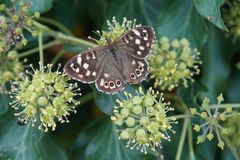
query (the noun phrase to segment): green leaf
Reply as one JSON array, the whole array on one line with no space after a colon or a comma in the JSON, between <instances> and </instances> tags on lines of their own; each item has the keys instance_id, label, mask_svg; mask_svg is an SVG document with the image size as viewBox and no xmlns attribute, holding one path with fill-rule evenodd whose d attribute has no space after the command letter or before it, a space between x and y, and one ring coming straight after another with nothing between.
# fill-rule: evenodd
<instances>
[{"instance_id":1,"label":"green leaf","mask_svg":"<svg viewBox=\"0 0 240 160\"><path fill-rule=\"evenodd\" d=\"M221 18L220 8L221 6L224 2L224 0L194 0L195 6L198 12L209 21L218 27L223 30L228 31L228 30Z\"/></svg>"},{"instance_id":2,"label":"green leaf","mask_svg":"<svg viewBox=\"0 0 240 160\"><path fill-rule=\"evenodd\" d=\"M202 62L203 60L202 70L205 72L202 72L202 83L208 88L208 92L201 96L205 96L209 97L212 102L216 101L216 97L221 93L225 94L224 93L224 92L228 84L228 80L230 75L231 63L232 55L234 47L232 46L231 41L228 40L222 32L218 31L212 24L209 29L210 29L209 39L207 45L203 48L202 53Z\"/></svg>"},{"instance_id":3,"label":"green leaf","mask_svg":"<svg viewBox=\"0 0 240 160\"><path fill-rule=\"evenodd\" d=\"M0 94L0 115L5 113L6 112L7 112L9 104L9 96L5 94Z\"/></svg>"},{"instance_id":4,"label":"green leaf","mask_svg":"<svg viewBox=\"0 0 240 160\"><path fill-rule=\"evenodd\" d=\"M51 136L44 136L41 142L40 147L41 155L41 159L46 160L44 159L48 160L46 159L53 160L68 160L68 158L66 152L61 148L53 141Z\"/></svg>"},{"instance_id":5,"label":"green leaf","mask_svg":"<svg viewBox=\"0 0 240 160\"><path fill-rule=\"evenodd\" d=\"M105 93L100 92L95 90L95 100L97 105L100 109L100 110L106 114L111 115L112 115L114 107L116 104L116 99L121 99L121 100L125 99L124 92L127 92L133 94L131 95L136 95L136 92L135 92L137 89L136 85L127 85L124 90L120 92L113 95L103 94ZM91 87L94 88L96 87Z\"/></svg>"},{"instance_id":6,"label":"green leaf","mask_svg":"<svg viewBox=\"0 0 240 160\"><path fill-rule=\"evenodd\" d=\"M4 159L21 160L28 160L39 159L40 155L40 151L38 145L42 137L42 133L37 127L33 127L29 124L25 126L21 126L17 125L17 121L12 112L8 112L0 117L0 128L1 132L0 137L0 159Z\"/></svg>"},{"instance_id":7,"label":"green leaf","mask_svg":"<svg viewBox=\"0 0 240 160\"><path fill-rule=\"evenodd\" d=\"M52 2L54 1L50 0L25 0L26 2L30 2L32 4L30 8L30 13L33 13L37 11L41 13L44 13L48 11L52 8Z\"/></svg>"},{"instance_id":8,"label":"green leaf","mask_svg":"<svg viewBox=\"0 0 240 160\"><path fill-rule=\"evenodd\" d=\"M140 23L144 25L149 25L154 27L156 32L157 32L158 36L168 36L170 39L175 38L188 38L190 41L193 47L197 47L200 48L206 42L208 33L206 24L204 20L197 12L195 8L192 0L180 0L168 1L166 0L162 1L150 0L146 1L142 0L137 0L133 1L110 1L109 6L107 12L107 19L111 19L111 17L116 16L117 20L121 21L122 17L127 17L128 19L132 19L137 18L137 24Z\"/></svg>"},{"instance_id":9,"label":"green leaf","mask_svg":"<svg viewBox=\"0 0 240 160\"><path fill-rule=\"evenodd\" d=\"M0 116L0 157L1 160L9 160L7 159L16 160L36 160L40 159L63 160L67 160L67 157L65 152L52 141L47 137L43 138L43 134L41 130L39 130L37 126L32 127L30 123L24 126L21 126L17 125L17 119L14 115L14 113L10 111Z\"/></svg>"},{"instance_id":10,"label":"green leaf","mask_svg":"<svg viewBox=\"0 0 240 160\"><path fill-rule=\"evenodd\" d=\"M186 88L183 86L182 85L178 88L177 93L183 100L184 101L186 105L193 107L193 106L197 106L197 98L200 94L202 92L206 92L207 90L207 89L201 82L195 81L196 82L191 82L188 84L188 88Z\"/></svg>"},{"instance_id":11,"label":"green leaf","mask_svg":"<svg viewBox=\"0 0 240 160\"><path fill-rule=\"evenodd\" d=\"M139 152L141 151L135 151L127 149L121 140L118 139L118 135L117 132L116 127L111 121L109 117L102 119L98 122L96 122L89 128L85 130L79 136L77 141L75 141L79 144L74 146L83 146L83 144L88 144L84 153L84 157L80 154L74 159L95 160L125 160L142 159L147 160L151 160L155 158L150 154L151 155L144 155ZM78 147L74 149L77 151Z\"/></svg>"}]
</instances>

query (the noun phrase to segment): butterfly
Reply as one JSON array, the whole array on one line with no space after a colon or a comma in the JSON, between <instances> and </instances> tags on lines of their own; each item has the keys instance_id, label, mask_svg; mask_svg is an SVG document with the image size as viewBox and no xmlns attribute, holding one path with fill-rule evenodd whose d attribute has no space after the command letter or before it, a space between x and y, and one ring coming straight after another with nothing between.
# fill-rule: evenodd
<instances>
[{"instance_id":1,"label":"butterfly","mask_svg":"<svg viewBox=\"0 0 240 160\"><path fill-rule=\"evenodd\" d=\"M127 83L137 84L146 79L148 72L148 64L146 60L147 56L150 54L153 43L155 38L155 34L154 29L148 26L142 26L131 29L112 42L106 39L108 45L96 47L85 51L79 54L68 61L64 67L64 71L66 75L75 80L79 81L83 83L91 83L95 82L95 85L98 90L107 94L113 94L120 91L124 88Z\"/></svg>"}]
</instances>

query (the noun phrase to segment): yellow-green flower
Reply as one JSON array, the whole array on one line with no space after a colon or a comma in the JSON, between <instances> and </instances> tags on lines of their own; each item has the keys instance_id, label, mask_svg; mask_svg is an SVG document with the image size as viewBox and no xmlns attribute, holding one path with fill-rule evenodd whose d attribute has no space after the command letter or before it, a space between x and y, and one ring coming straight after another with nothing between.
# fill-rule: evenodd
<instances>
[{"instance_id":1,"label":"yellow-green flower","mask_svg":"<svg viewBox=\"0 0 240 160\"><path fill-rule=\"evenodd\" d=\"M225 109L221 109L221 104L224 100L222 94L217 97L217 100L219 102L215 105L211 105L209 104L210 102L208 98L205 98L203 101L199 112L194 108L190 109L191 114L194 115L199 116L200 118L203 122L200 124L195 124L193 128L196 132L200 132L201 130L202 134L201 135L197 137L198 141L197 143L202 143L207 139L210 141L216 136L218 140L218 148L219 146L222 150L223 149L225 144L222 138L222 135L227 136L231 133L231 129L226 125L225 126L222 124L226 124L235 113L232 109L231 105ZM210 107L215 107L213 108Z\"/></svg>"},{"instance_id":2,"label":"yellow-green flower","mask_svg":"<svg viewBox=\"0 0 240 160\"><path fill-rule=\"evenodd\" d=\"M141 88L141 86L134 97L131 93L125 93L126 99L124 100L117 100L118 105L114 108L114 114L111 118L114 123L118 126L119 130L119 138L127 141L126 147L133 149L141 150L141 152L147 153L148 149L155 151L157 147L161 147L161 143L163 139L170 141L170 137L167 132L172 129L171 123L176 123L175 118L171 117L167 117L167 112L174 109L169 107L170 103L164 102L164 98L158 92L154 92L151 87L145 94ZM159 98L159 100L156 99Z\"/></svg>"},{"instance_id":3,"label":"yellow-green flower","mask_svg":"<svg viewBox=\"0 0 240 160\"><path fill-rule=\"evenodd\" d=\"M233 0L232 2L226 3L230 6L228 6L228 10L225 10L224 14L223 15L224 21L226 24L230 32L229 33L235 37L235 39L240 37L240 11L239 13L240 7L240 1L238 0Z\"/></svg>"},{"instance_id":4,"label":"yellow-green flower","mask_svg":"<svg viewBox=\"0 0 240 160\"><path fill-rule=\"evenodd\" d=\"M113 42L114 40L118 38L124 33L131 29L136 27L140 25L136 25L136 20L127 20L126 16L125 18L124 16L122 23L119 23L114 16L112 19L112 21L107 20L108 31L101 31L103 32L98 31L96 32L100 38L99 40L94 39L90 37L90 39L92 39L97 42L97 45L101 46L105 45L109 42Z\"/></svg>"},{"instance_id":5,"label":"yellow-green flower","mask_svg":"<svg viewBox=\"0 0 240 160\"><path fill-rule=\"evenodd\" d=\"M0 20L0 39L1 37L0 44L0 52L7 52L12 46L16 46L16 47L24 45L28 44L24 34L23 30L33 33L37 32L33 30L33 19L38 17L40 16L34 16L39 14L38 12L34 13L34 15L30 15L29 11L30 3L25 3L25 1L24 0L20 0L16 1L17 0L11 0L12 3L14 3L13 7L7 7L3 4L0 5L0 15L1 13ZM37 34L33 34L31 35L35 35Z\"/></svg>"},{"instance_id":6,"label":"yellow-green flower","mask_svg":"<svg viewBox=\"0 0 240 160\"><path fill-rule=\"evenodd\" d=\"M234 114L226 120L226 122L222 125L226 128L228 128L229 135L228 133L227 137L226 135L221 135L228 138L229 138L232 144L237 147L238 146L240 145L240 122L239 124L240 120L240 116L239 113L234 112Z\"/></svg>"},{"instance_id":7,"label":"yellow-green flower","mask_svg":"<svg viewBox=\"0 0 240 160\"><path fill-rule=\"evenodd\" d=\"M164 90L171 90L178 86L181 82L186 88L187 86L188 80L194 81L192 77L200 72L199 68L199 64L202 62L199 59L199 52L195 49L191 49L190 44L188 40L184 38L180 40L175 39L171 41L166 37L161 37L160 40L155 43L153 47L153 51L148 60L149 60L151 78L155 79L154 87L159 87Z\"/></svg>"},{"instance_id":8,"label":"yellow-green flower","mask_svg":"<svg viewBox=\"0 0 240 160\"><path fill-rule=\"evenodd\" d=\"M5 92L5 86L6 82L9 82L16 79L23 70L23 65L19 60L19 56L17 52L15 51L10 51L7 53L0 53L0 93L3 92Z\"/></svg>"},{"instance_id":9,"label":"yellow-green flower","mask_svg":"<svg viewBox=\"0 0 240 160\"><path fill-rule=\"evenodd\" d=\"M52 72L51 69L51 65L47 65L44 71L36 70L33 69L34 73L29 73L29 71L27 75L22 75L22 79L13 83L11 90L11 95L12 101L10 105L17 110L20 111L14 115L19 116L20 121L26 123L30 121L33 126L36 121L40 122L39 129L43 129L46 133L50 127L53 131L56 127L56 119L62 123L69 122L67 116L69 116L70 112L76 113L75 106L81 103L73 99L80 95L79 90L77 84L71 84L67 83L69 79L65 75L58 71Z\"/></svg>"}]
</instances>

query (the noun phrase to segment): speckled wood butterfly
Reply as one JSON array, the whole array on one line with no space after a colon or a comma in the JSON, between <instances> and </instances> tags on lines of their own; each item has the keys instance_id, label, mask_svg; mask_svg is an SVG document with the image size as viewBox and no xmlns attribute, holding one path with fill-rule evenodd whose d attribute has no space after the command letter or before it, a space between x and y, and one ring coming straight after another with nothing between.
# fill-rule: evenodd
<instances>
[{"instance_id":1,"label":"speckled wood butterfly","mask_svg":"<svg viewBox=\"0 0 240 160\"><path fill-rule=\"evenodd\" d=\"M127 82L135 84L139 83L147 77L148 73L148 63L146 62L146 58L149 54L153 43L155 38L155 33L152 27L145 26L141 26L130 30L112 42L108 42L108 45L96 47L85 51L79 54L68 61L64 68L64 72L70 77L81 82L86 83L91 83L95 82L95 84L98 90L108 94L113 94L123 89Z\"/></svg>"}]
</instances>

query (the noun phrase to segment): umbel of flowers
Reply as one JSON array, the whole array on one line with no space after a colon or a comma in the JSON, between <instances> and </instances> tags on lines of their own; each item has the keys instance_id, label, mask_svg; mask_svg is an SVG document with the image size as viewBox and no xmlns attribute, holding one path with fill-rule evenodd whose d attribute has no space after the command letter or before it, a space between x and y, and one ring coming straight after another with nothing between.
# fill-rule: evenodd
<instances>
[{"instance_id":1,"label":"umbel of flowers","mask_svg":"<svg viewBox=\"0 0 240 160\"><path fill-rule=\"evenodd\" d=\"M120 37L121 35L129 30L141 25L136 25L136 20L127 20L126 16L125 18L124 16L122 23L119 23L114 16L112 19L112 21L107 20L108 31L96 31L96 34L101 38L98 40L94 39L90 37L89 38L95 41L96 41L97 45L102 46L107 44L107 40L111 41L112 42L116 39Z\"/></svg>"},{"instance_id":2,"label":"umbel of flowers","mask_svg":"<svg viewBox=\"0 0 240 160\"><path fill-rule=\"evenodd\" d=\"M202 103L200 110L200 112L198 112L196 108L191 108L190 111L192 115L195 115L200 117L203 122L200 124L195 124L193 129L197 132L202 132L202 134L201 135L197 137L198 141L197 143L203 143L206 139L206 138L210 141L216 136L218 140L218 148L219 146L222 150L223 149L225 144L222 138L223 134L225 136L229 135L230 131L231 131L230 128L225 127L223 126L224 122L228 121L230 117L234 116L235 111L234 113L231 106L230 106L225 109L224 110L220 108L220 104L222 103L224 99L222 95L222 94L217 97L217 105L211 105L215 107L213 111L211 109L209 103L210 102L208 98L205 98Z\"/></svg>"},{"instance_id":3,"label":"umbel of flowers","mask_svg":"<svg viewBox=\"0 0 240 160\"><path fill-rule=\"evenodd\" d=\"M223 124L224 127L227 128L228 128L228 133L229 133L228 135L224 135L222 134L223 138L224 137L230 138L229 139L234 146L237 147L240 145L240 117L239 113L235 112L234 112L232 116L227 119Z\"/></svg>"},{"instance_id":4,"label":"umbel of flowers","mask_svg":"<svg viewBox=\"0 0 240 160\"><path fill-rule=\"evenodd\" d=\"M149 57L149 61L151 78L155 79L154 87L159 87L163 90L168 89L166 90L171 90L178 86L181 82L187 88L187 81L190 80L194 81L192 77L200 72L199 68L199 64L202 62L199 59L199 53L196 48L191 50L190 45L188 40L184 38L180 40L175 39L171 41L166 37L161 37L160 40L155 43L153 47L153 54Z\"/></svg>"},{"instance_id":5,"label":"umbel of flowers","mask_svg":"<svg viewBox=\"0 0 240 160\"><path fill-rule=\"evenodd\" d=\"M226 24L230 32L228 32L236 38L239 38L240 36L240 11L239 13L240 7L240 1L238 0L234 0L232 1L230 3L230 1L226 4L230 5L228 6L228 10L225 11L224 16L224 21Z\"/></svg>"},{"instance_id":6,"label":"umbel of flowers","mask_svg":"<svg viewBox=\"0 0 240 160\"><path fill-rule=\"evenodd\" d=\"M55 119L61 122L61 123L68 122L67 116L72 112L76 112L75 108L80 102L74 100L75 97L80 95L79 90L76 84L71 84L67 83L69 79L65 75L58 71L52 72L51 69L51 65L47 65L44 70L34 70L33 68L34 73L27 73L27 75L23 75L21 80L13 83L10 94L13 101L9 104L19 112L14 115L19 116L20 122L27 124L29 121L33 126L35 122L40 122L39 129L43 129L46 133L50 127L53 131L56 127Z\"/></svg>"},{"instance_id":7,"label":"umbel of flowers","mask_svg":"<svg viewBox=\"0 0 240 160\"><path fill-rule=\"evenodd\" d=\"M119 132L119 138L127 141L126 147L133 149L141 150L141 152L147 153L148 149L155 151L157 147L161 147L161 141L164 139L170 141L170 137L167 132L172 129L171 123L177 123L173 117L167 117L166 113L173 110L173 108L169 107L169 103L165 102L161 94L152 90L151 87L145 94L140 86L134 97L131 93L125 93L126 99L124 100L117 100L118 105L114 108L114 114L111 118L114 123L118 126ZM156 99L159 98L159 100Z\"/></svg>"},{"instance_id":8,"label":"umbel of flowers","mask_svg":"<svg viewBox=\"0 0 240 160\"><path fill-rule=\"evenodd\" d=\"M7 53L0 53L0 93L4 92L5 90L5 86L6 82L14 80L14 79L19 76L17 75L23 71L23 66L21 62L19 61L19 57L17 52L15 51L11 51Z\"/></svg>"},{"instance_id":9,"label":"umbel of flowers","mask_svg":"<svg viewBox=\"0 0 240 160\"><path fill-rule=\"evenodd\" d=\"M32 29L33 22L33 18L39 18L40 14L37 12L34 13L34 15L30 15L29 12L29 7L32 5L29 3L25 3L25 1L23 0L11 0L12 4L12 7L7 8L4 4L0 4L0 39L1 37L0 44L0 52L6 52L13 46L18 46L25 45L27 44L27 40L24 35L24 30L30 31L32 35L35 36L37 35L37 32Z\"/></svg>"}]
</instances>

